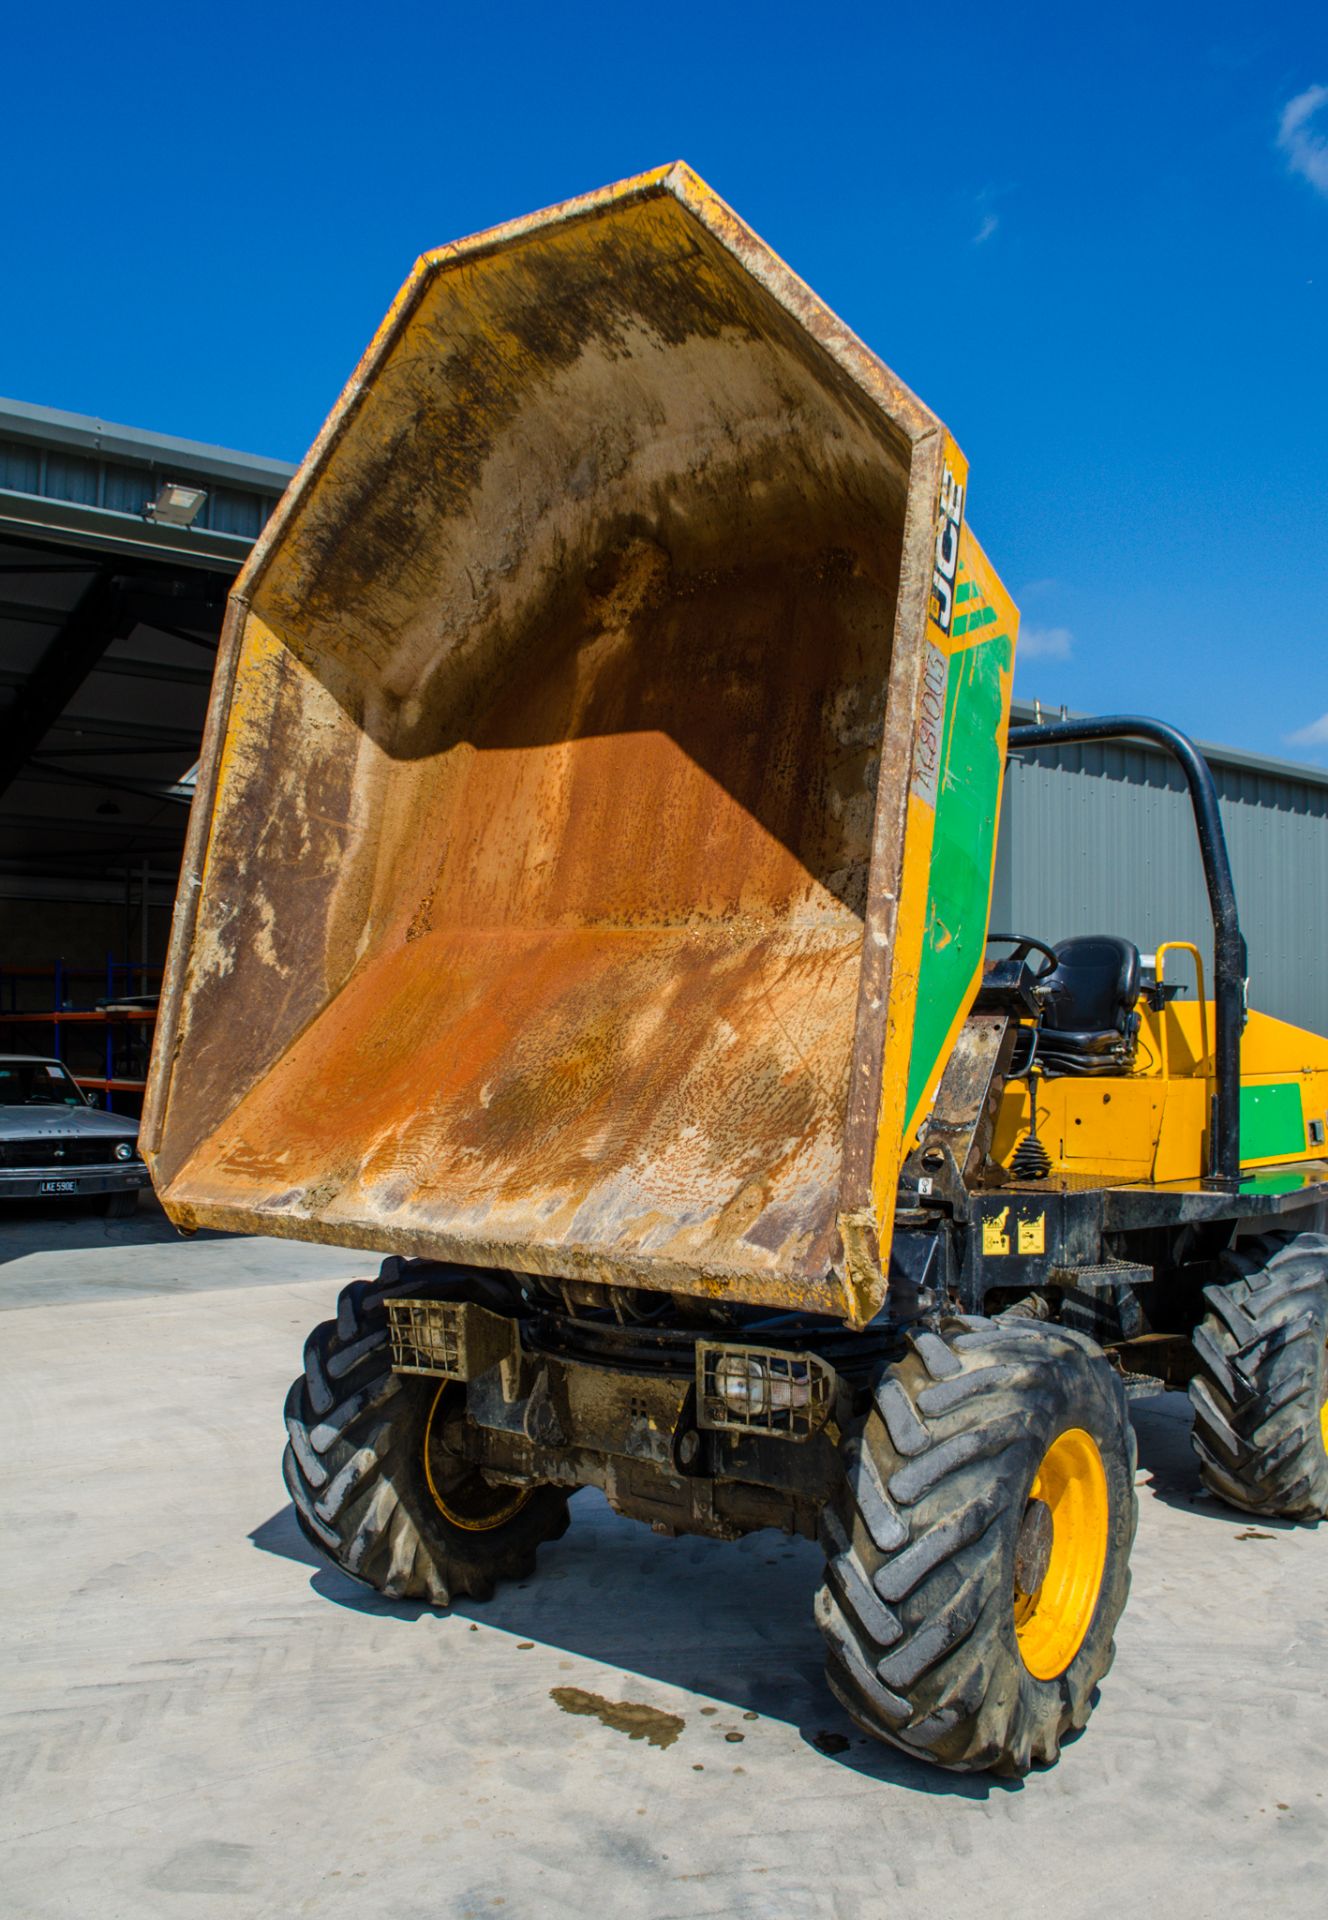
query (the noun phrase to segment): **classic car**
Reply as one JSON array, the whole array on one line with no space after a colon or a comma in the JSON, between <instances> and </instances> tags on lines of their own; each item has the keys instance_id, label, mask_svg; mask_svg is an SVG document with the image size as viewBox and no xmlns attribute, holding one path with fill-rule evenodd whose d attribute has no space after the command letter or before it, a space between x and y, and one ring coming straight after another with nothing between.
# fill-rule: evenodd
<instances>
[{"instance_id":1,"label":"classic car","mask_svg":"<svg viewBox=\"0 0 1328 1920\"><path fill-rule=\"evenodd\" d=\"M126 1217L136 1210L139 1190L149 1185L149 1176L137 1148L138 1121L93 1107L64 1064L55 1058L0 1054L0 1199L93 1199L110 1217Z\"/></svg>"}]
</instances>

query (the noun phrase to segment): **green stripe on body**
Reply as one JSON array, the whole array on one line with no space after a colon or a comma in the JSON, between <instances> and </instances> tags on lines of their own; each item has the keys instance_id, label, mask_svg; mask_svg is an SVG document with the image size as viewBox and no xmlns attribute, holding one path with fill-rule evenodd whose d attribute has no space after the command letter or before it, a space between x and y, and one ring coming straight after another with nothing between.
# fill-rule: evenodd
<instances>
[{"instance_id":1,"label":"green stripe on body","mask_svg":"<svg viewBox=\"0 0 1328 1920\"><path fill-rule=\"evenodd\" d=\"M1264 1085L1241 1085L1239 1111L1242 1161L1300 1154L1307 1150L1307 1137L1299 1082Z\"/></svg>"},{"instance_id":2,"label":"green stripe on body","mask_svg":"<svg viewBox=\"0 0 1328 1920\"><path fill-rule=\"evenodd\" d=\"M990 607L973 609L970 613L955 615L952 627L953 636L958 638L986 626L995 624L997 619L996 610Z\"/></svg>"},{"instance_id":3,"label":"green stripe on body","mask_svg":"<svg viewBox=\"0 0 1328 1920\"><path fill-rule=\"evenodd\" d=\"M963 999L981 963L987 933L995 836L997 832L1002 765L999 736L1004 709L1002 676L1010 671L1013 650L1009 636L999 632L950 658L926 917L905 1104L907 1124L933 1075Z\"/></svg>"}]
</instances>

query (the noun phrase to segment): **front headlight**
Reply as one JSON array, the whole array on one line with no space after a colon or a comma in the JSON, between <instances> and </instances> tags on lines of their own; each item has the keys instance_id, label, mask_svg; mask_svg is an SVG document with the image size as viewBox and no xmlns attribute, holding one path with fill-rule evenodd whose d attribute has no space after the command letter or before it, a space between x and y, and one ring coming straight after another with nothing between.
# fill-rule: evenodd
<instances>
[{"instance_id":1,"label":"front headlight","mask_svg":"<svg viewBox=\"0 0 1328 1920\"><path fill-rule=\"evenodd\" d=\"M829 1419L837 1386L833 1369L816 1355L788 1351L730 1346L718 1343L697 1342L697 1426L704 1429L754 1432L805 1440Z\"/></svg>"},{"instance_id":2,"label":"front headlight","mask_svg":"<svg viewBox=\"0 0 1328 1920\"><path fill-rule=\"evenodd\" d=\"M720 1357L715 1370L715 1384L720 1397L731 1412L746 1417L761 1417L772 1411L807 1406L812 1396L806 1362L790 1361L776 1371L767 1357L736 1351Z\"/></svg>"},{"instance_id":3,"label":"front headlight","mask_svg":"<svg viewBox=\"0 0 1328 1920\"><path fill-rule=\"evenodd\" d=\"M122 1141L117 1143L114 1149L114 1155L117 1161L127 1162L136 1158L136 1152L133 1143L126 1141Z\"/></svg>"}]
</instances>

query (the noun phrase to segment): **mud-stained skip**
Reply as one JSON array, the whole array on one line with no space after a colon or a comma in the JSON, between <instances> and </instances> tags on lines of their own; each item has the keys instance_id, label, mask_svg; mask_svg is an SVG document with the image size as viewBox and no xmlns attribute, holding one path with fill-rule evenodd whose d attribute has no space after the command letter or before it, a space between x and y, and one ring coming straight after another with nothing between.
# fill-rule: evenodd
<instances>
[{"instance_id":1,"label":"mud-stained skip","mask_svg":"<svg viewBox=\"0 0 1328 1920\"><path fill-rule=\"evenodd\" d=\"M550 1690L550 1697L561 1710L570 1714L594 1717L611 1729L627 1733L632 1740L646 1739L653 1747L667 1748L675 1742L686 1725L683 1717L641 1703L609 1701L598 1695L576 1687L556 1687Z\"/></svg>"}]
</instances>

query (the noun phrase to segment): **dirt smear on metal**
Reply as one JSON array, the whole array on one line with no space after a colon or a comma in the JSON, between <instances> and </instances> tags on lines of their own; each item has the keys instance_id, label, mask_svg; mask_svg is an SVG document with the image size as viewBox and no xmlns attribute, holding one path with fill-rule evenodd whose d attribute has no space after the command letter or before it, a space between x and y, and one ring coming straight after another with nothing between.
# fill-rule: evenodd
<instances>
[{"instance_id":1,"label":"dirt smear on metal","mask_svg":"<svg viewBox=\"0 0 1328 1920\"><path fill-rule=\"evenodd\" d=\"M640 1703L610 1701L589 1691L573 1687L557 1687L550 1690L550 1697L561 1710L570 1714L597 1718L605 1726L628 1735L633 1740L645 1739L652 1746L664 1749L675 1743L685 1726L683 1717Z\"/></svg>"}]
</instances>

